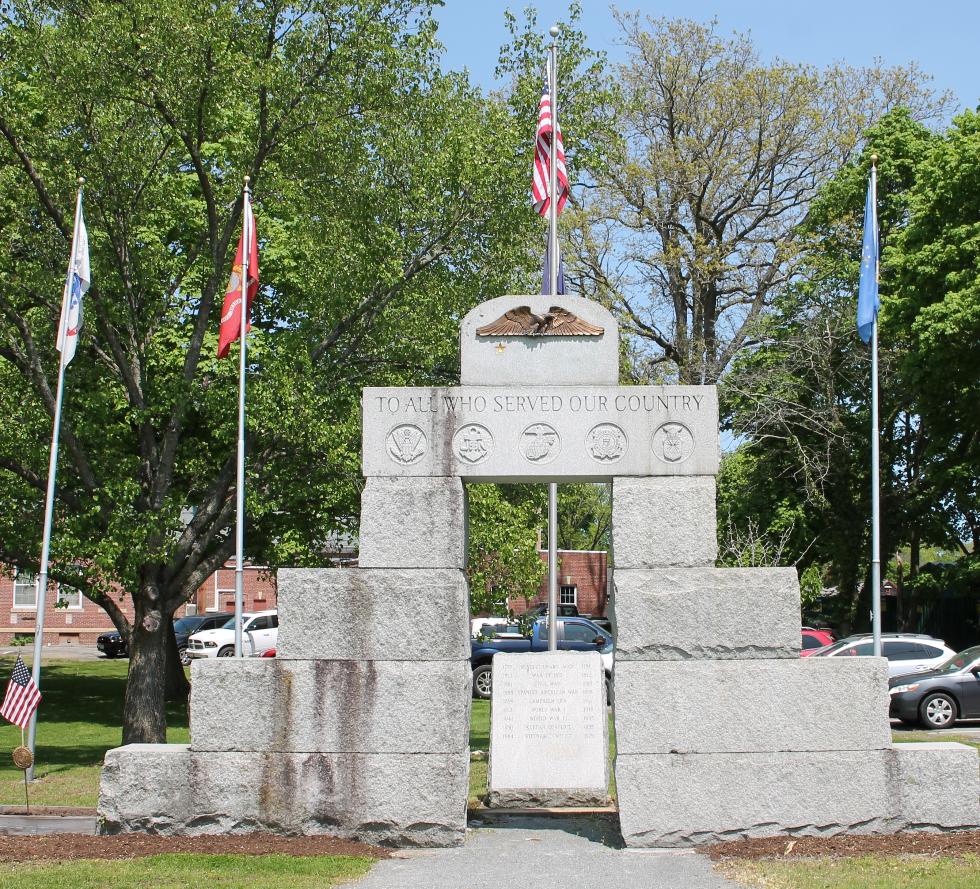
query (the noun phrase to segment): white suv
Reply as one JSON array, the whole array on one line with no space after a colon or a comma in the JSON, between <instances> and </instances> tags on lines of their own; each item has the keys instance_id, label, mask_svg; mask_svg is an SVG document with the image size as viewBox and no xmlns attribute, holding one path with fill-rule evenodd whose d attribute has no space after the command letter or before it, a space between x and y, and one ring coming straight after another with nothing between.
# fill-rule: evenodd
<instances>
[{"instance_id":1,"label":"white suv","mask_svg":"<svg viewBox=\"0 0 980 889\"><path fill-rule=\"evenodd\" d=\"M882 653L888 660L888 668L889 678L898 675L919 672L935 668L956 654L944 641L927 635L898 633L882 633ZM812 656L871 656L873 652L873 639L871 634L860 634L845 638L814 652Z\"/></svg>"},{"instance_id":2,"label":"white suv","mask_svg":"<svg viewBox=\"0 0 980 889\"><path fill-rule=\"evenodd\" d=\"M243 628L242 636L243 656L259 656L276 647L278 630L278 617L276 610L242 614ZM234 657L235 629L233 614L223 626L191 635L188 641L186 654L190 658Z\"/></svg>"}]
</instances>

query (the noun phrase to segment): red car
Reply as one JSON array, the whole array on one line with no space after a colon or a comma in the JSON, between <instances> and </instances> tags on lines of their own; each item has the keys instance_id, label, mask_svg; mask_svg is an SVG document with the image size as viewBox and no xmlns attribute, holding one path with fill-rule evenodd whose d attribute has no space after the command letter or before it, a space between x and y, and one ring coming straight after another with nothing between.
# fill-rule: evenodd
<instances>
[{"instance_id":1,"label":"red car","mask_svg":"<svg viewBox=\"0 0 980 889\"><path fill-rule=\"evenodd\" d=\"M801 657L806 657L812 654L818 649L831 644L835 641L835 638L829 630L804 627L802 630Z\"/></svg>"}]
</instances>

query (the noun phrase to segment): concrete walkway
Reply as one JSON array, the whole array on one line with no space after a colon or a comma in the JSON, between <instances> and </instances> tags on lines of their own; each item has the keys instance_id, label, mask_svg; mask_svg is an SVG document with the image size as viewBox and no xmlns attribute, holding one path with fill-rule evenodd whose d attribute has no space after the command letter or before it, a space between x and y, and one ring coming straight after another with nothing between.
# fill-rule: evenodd
<instances>
[{"instance_id":1,"label":"concrete walkway","mask_svg":"<svg viewBox=\"0 0 980 889\"><path fill-rule=\"evenodd\" d=\"M378 862L366 877L351 884L358 889L500 889L512 886L532 886L536 889L567 889L578 886L606 889L739 889L740 885L715 874L708 858L688 850L624 850L614 819L606 819L521 816L484 825L472 819L465 846L459 848L402 852L399 857Z\"/></svg>"}]
</instances>

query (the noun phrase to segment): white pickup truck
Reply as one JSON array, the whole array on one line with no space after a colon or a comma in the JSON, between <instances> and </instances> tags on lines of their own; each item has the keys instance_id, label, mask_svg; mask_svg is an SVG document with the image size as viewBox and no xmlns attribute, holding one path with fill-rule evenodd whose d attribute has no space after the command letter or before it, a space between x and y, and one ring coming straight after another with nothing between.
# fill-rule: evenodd
<instances>
[{"instance_id":1,"label":"white pickup truck","mask_svg":"<svg viewBox=\"0 0 980 889\"><path fill-rule=\"evenodd\" d=\"M276 610L242 614L243 628L242 637L243 655L247 657L258 657L276 647L278 631L278 615ZM235 632L233 615L223 626L191 635L188 642L186 655L190 658L234 657Z\"/></svg>"}]
</instances>

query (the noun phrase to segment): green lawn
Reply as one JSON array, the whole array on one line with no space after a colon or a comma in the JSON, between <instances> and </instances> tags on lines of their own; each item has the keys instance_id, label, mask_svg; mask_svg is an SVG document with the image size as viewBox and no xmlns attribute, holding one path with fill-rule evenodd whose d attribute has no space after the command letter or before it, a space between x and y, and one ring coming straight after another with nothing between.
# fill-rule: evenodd
<instances>
[{"instance_id":1,"label":"green lawn","mask_svg":"<svg viewBox=\"0 0 980 889\"><path fill-rule=\"evenodd\" d=\"M769 889L883 889L975 889L980 883L980 858L974 856L933 858L921 856L898 857L880 856L865 856L857 858L743 861L727 862L721 867L724 873L748 886Z\"/></svg>"},{"instance_id":2,"label":"green lawn","mask_svg":"<svg viewBox=\"0 0 980 889\"><path fill-rule=\"evenodd\" d=\"M896 743L950 742L960 743L980 749L980 740L973 737L952 734L948 735L938 735L928 730L911 732L905 731L892 733L892 740Z\"/></svg>"},{"instance_id":3,"label":"green lawn","mask_svg":"<svg viewBox=\"0 0 980 889\"><path fill-rule=\"evenodd\" d=\"M72 661L61 660L43 664L41 679L42 702L40 706L37 733L35 780L30 789L31 802L38 805L69 806L96 806L99 774L105 751L120 744L123 701L128 662L124 660ZM0 719L0 805L19 805L24 803L23 773L13 766L8 753L21 742L21 730ZM175 706L168 710L168 742L185 743L190 739L185 708ZM5 689L15 658L0 658L0 688Z\"/></svg>"},{"instance_id":4,"label":"green lawn","mask_svg":"<svg viewBox=\"0 0 980 889\"><path fill-rule=\"evenodd\" d=\"M207 886L211 889L286 889L322 889L364 875L374 863L372 859L334 856L299 857L284 855L266 855L262 856L166 854L126 860L88 860L15 864L0 864L0 877L6 886L29 886L35 889L181 889L191 886Z\"/></svg>"}]
</instances>

